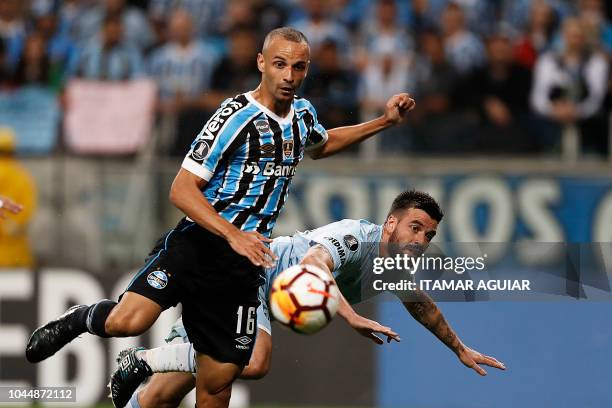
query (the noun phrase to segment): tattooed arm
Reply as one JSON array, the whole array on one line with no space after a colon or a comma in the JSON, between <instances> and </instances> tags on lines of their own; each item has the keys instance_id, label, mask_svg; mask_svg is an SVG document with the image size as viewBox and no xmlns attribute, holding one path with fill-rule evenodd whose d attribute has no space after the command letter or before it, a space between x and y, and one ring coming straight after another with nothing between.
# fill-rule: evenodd
<instances>
[{"instance_id":1,"label":"tattooed arm","mask_svg":"<svg viewBox=\"0 0 612 408\"><path fill-rule=\"evenodd\" d=\"M404 306L414 319L423 325L456 354L462 363L468 367L473 369L482 376L486 375L486 372L479 364L485 365L500 369L505 370L505 365L492 357L484 355L464 345L445 319L441 312L431 298L423 291L417 290L414 294L414 300L403 302Z\"/></svg>"}]
</instances>

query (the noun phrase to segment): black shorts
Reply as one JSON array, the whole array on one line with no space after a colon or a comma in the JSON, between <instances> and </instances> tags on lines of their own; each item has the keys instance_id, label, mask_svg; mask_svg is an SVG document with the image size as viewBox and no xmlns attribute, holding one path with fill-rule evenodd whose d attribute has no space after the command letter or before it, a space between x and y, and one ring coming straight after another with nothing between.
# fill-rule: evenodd
<instances>
[{"instance_id":1,"label":"black shorts","mask_svg":"<svg viewBox=\"0 0 612 408\"><path fill-rule=\"evenodd\" d=\"M175 228L164 235L157 243L143 267L128 286L127 290L149 298L165 309L181 303L183 308L183 321L188 335L197 351L208 355L220 361L244 365L248 363L254 344L256 328L256 313L251 317L248 312L259 305L258 296L258 288L263 282L263 269L252 264L247 258L237 254L225 240L189 221L183 220ZM250 330L252 323L255 330Z\"/></svg>"}]
</instances>

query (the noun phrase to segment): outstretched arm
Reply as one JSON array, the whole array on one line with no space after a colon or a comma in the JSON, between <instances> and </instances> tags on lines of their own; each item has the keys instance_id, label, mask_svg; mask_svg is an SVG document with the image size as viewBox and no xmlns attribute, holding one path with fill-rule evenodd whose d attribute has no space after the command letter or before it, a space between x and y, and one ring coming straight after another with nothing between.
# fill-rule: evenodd
<instances>
[{"instance_id":1,"label":"outstretched arm","mask_svg":"<svg viewBox=\"0 0 612 408\"><path fill-rule=\"evenodd\" d=\"M316 159L327 157L339 152L352 145L363 141L373 135L385 129L395 125L401 122L407 113L415 107L415 101L406 93L395 95L389 99L386 105L384 114L377 118L361 124L336 128L328 130L328 139L326 143L319 148L316 148L308 152L311 158Z\"/></svg>"},{"instance_id":2,"label":"outstretched arm","mask_svg":"<svg viewBox=\"0 0 612 408\"><path fill-rule=\"evenodd\" d=\"M462 363L468 367L473 369L482 376L486 375L486 372L479 364L485 365L500 369L505 370L505 365L492 357L484 355L464 345L445 319L441 312L431 298L422 291L418 290L414 292L415 300L408 302L402 302L413 318L423 325L456 354Z\"/></svg>"},{"instance_id":3,"label":"outstretched arm","mask_svg":"<svg viewBox=\"0 0 612 408\"><path fill-rule=\"evenodd\" d=\"M390 328L381 325L377 322L366 318L356 313L344 296L340 294L338 313L352 327L362 335L370 339L379 345L385 342L375 333L379 333L387 337L388 343L393 339L400 342L399 335ZM334 265L333 260L326 248L319 244L310 247L300 264L304 265L307 264L315 266L321 269L330 275L334 280L332 272Z\"/></svg>"}]
</instances>

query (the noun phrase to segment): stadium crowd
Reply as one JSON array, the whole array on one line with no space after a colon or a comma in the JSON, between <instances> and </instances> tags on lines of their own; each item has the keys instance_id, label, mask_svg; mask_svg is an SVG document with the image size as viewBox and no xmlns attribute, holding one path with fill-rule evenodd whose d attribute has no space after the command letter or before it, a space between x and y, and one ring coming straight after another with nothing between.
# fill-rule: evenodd
<instances>
[{"instance_id":1,"label":"stadium crowd","mask_svg":"<svg viewBox=\"0 0 612 408\"><path fill-rule=\"evenodd\" d=\"M468 153L553 153L559 150L561 130L568 124L576 124L582 134L582 151L595 155L607 155L609 96L609 57L612 50L612 2L601 0L156 0L0 0L0 87L3 93L31 85L53 89L59 96L73 77L103 81L122 81L148 77L157 82L158 96L156 106L158 116L176 116L176 138L164 153L182 155L202 124L223 99L256 86L260 77L254 61L264 34L273 27L288 24L306 33L312 48L312 66L301 94L310 99L319 111L320 121L329 128L368 119L380 113L389 95L406 90L415 96L417 107L405 125L382 136L381 150L388 152Z\"/></svg>"}]
</instances>

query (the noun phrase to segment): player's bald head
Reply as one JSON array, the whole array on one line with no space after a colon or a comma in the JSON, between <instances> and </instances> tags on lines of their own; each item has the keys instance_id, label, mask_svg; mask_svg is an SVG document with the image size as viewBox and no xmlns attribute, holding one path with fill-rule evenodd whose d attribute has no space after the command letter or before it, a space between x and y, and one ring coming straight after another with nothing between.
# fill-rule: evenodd
<instances>
[{"instance_id":1,"label":"player's bald head","mask_svg":"<svg viewBox=\"0 0 612 408\"><path fill-rule=\"evenodd\" d=\"M268 33L265 38L262 49L262 53L266 53L272 43L277 39L281 39L297 43L304 43L309 49L309 43L305 35L301 32L293 28L289 27L281 27L273 30Z\"/></svg>"}]
</instances>

